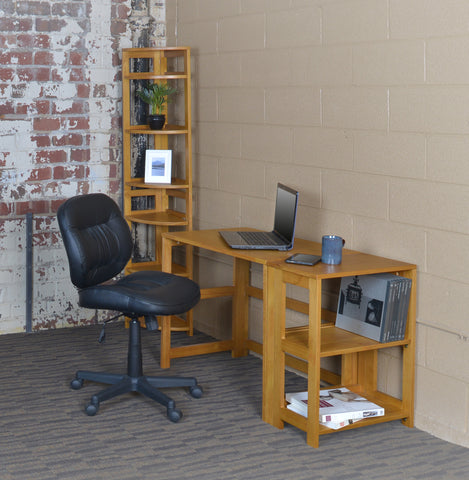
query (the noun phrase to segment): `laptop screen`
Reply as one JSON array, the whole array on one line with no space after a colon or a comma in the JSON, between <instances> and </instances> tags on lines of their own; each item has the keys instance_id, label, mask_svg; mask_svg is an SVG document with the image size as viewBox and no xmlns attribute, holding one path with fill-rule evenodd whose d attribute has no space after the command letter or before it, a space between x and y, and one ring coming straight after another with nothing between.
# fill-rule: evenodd
<instances>
[{"instance_id":1,"label":"laptop screen","mask_svg":"<svg viewBox=\"0 0 469 480\"><path fill-rule=\"evenodd\" d=\"M294 239L296 216L298 197L298 192L286 186L279 183L277 187L277 192L274 225L274 231L278 234L285 238L290 242Z\"/></svg>"}]
</instances>

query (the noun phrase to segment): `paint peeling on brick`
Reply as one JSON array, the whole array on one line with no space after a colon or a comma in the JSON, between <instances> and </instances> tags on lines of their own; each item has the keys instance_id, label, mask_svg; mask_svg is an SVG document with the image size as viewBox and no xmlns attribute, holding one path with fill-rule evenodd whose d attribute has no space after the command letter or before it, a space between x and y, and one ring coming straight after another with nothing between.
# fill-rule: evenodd
<instances>
[{"instance_id":1,"label":"paint peeling on brick","mask_svg":"<svg viewBox=\"0 0 469 480\"><path fill-rule=\"evenodd\" d=\"M68 265L55 217L58 206L68 197L99 190L117 197L121 192L121 111L120 60L122 47L155 45L163 40L154 33L160 30L154 18L156 10L160 16L163 2L144 0L117 0L58 2L51 0L13 2L0 0L0 38L0 261L0 288L2 304L0 312L0 334L25 329L25 213L33 213L34 300L33 305L33 330L96 323L96 312L78 308L75 289L70 283ZM131 21L136 15L146 19L140 23ZM132 39L138 38L138 45Z\"/></svg>"}]
</instances>

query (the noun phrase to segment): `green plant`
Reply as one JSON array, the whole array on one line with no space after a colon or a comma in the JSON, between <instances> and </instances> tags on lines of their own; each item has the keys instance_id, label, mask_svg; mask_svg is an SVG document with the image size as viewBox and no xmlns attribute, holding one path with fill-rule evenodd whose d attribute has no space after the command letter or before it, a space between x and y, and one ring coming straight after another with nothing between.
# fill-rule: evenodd
<instances>
[{"instance_id":1,"label":"green plant","mask_svg":"<svg viewBox=\"0 0 469 480\"><path fill-rule=\"evenodd\" d=\"M149 82L147 85L136 92L137 94L142 100L150 105L150 115L162 114L163 108L165 103L169 103L168 96L176 92L176 89L167 85L166 83L153 83Z\"/></svg>"}]
</instances>

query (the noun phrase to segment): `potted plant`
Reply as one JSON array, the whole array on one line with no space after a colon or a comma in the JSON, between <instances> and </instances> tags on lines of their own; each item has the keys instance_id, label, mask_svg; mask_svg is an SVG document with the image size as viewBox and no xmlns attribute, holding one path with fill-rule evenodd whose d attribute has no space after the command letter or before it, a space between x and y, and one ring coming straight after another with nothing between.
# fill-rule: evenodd
<instances>
[{"instance_id":1,"label":"potted plant","mask_svg":"<svg viewBox=\"0 0 469 480\"><path fill-rule=\"evenodd\" d=\"M165 123L165 115L162 113L165 103L169 103L168 96L176 92L175 88L169 86L165 83L154 83L150 82L135 93L145 102L149 104L149 109L148 122L151 130L158 130L162 129Z\"/></svg>"}]
</instances>

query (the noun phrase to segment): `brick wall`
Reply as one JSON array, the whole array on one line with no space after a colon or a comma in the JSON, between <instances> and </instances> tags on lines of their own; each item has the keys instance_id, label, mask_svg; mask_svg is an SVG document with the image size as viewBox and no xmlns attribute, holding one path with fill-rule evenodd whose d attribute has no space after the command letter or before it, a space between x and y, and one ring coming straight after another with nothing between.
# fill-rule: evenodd
<instances>
[{"instance_id":1,"label":"brick wall","mask_svg":"<svg viewBox=\"0 0 469 480\"><path fill-rule=\"evenodd\" d=\"M73 1L22 1L0 0L0 309L0 333L20 331L25 328L26 212L33 213L33 330L86 323L94 320L94 312L77 309L75 293L70 284L67 266L55 219L56 208L68 197L89 192L103 192L117 197L120 192L121 137L120 132L120 49L130 45L128 21L131 0Z\"/></svg>"}]
</instances>

